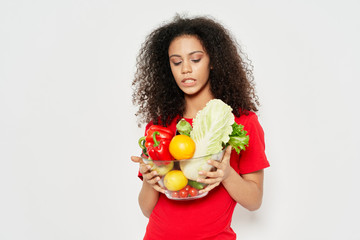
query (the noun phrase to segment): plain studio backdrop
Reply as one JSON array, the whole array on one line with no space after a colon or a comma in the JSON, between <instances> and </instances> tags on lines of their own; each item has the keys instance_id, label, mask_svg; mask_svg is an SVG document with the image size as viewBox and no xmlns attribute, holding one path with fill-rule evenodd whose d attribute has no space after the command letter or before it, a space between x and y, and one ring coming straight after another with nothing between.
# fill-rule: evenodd
<instances>
[{"instance_id":1,"label":"plain studio backdrop","mask_svg":"<svg viewBox=\"0 0 360 240\"><path fill-rule=\"evenodd\" d=\"M141 182L137 177L138 166L130 161L130 156L141 153L136 141L144 134L144 126L139 128L135 116L136 109L132 104L132 91L131 84L135 70L136 56L146 35L160 24L173 18L176 13L213 16L229 29L252 61L258 95L262 104L258 115L265 132L267 156L272 166L265 170L265 186L263 204L259 211L249 212L237 204L233 218L232 226L239 239L256 240L344 239L349 240L360 239L359 222L360 207L359 184L359 124L360 36L359 1L179 1L79 1L35 1L1 0L0 5L0 240L83 240L141 239L145 232L147 220L140 211L137 200Z\"/></svg>"}]
</instances>

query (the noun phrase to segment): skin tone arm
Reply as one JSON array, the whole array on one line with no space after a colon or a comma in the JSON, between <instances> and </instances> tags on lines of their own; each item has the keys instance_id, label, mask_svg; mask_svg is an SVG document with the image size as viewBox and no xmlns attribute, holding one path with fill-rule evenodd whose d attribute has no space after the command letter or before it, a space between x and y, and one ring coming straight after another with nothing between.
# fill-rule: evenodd
<instances>
[{"instance_id":1,"label":"skin tone arm","mask_svg":"<svg viewBox=\"0 0 360 240\"><path fill-rule=\"evenodd\" d=\"M133 162L141 164L140 165L139 170L141 174L142 172L143 178L143 183L138 199L140 207L144 215L145 216L149 218L151 213L153 210L158 200L159 196L159 192L164 193L165 190L161 187L157 183L160 179L156 171L152 171L150 170L150 166L144 163L140 157L132 156L131 159Z\"/></svg>"},{"instance_id":2,"label":"skin tone arm","mask_svg":"<svg viewBox=\"0 0 360 240\"><path fill-rule=\"evenodd\" d=\"M221 162L210 160L209 163L210 164L217 168L217 170L213 172L201 172L200 174L209 178L205 179L198 179L199 182L210 184L206 188L201 191L209 191L217 186L222 183L225 188L233 199L248 210L252 211L256 210L260 208L262 202L263 190L263 183L264 171L262 170L247 174L239 175L230 165L230 161L231 145L226 150L225 154Z\"/></svg>"}]
</instances>

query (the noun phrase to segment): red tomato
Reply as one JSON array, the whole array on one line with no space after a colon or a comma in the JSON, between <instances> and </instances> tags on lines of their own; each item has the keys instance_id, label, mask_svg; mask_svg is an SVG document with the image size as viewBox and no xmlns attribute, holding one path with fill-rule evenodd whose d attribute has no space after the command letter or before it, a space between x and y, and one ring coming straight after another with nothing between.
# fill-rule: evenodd
<instances>
[{"instance_id":1,"label":"red tomato","mask_svg":"<svg viewBox=\"0 0 360 240\"><path fill-rule=\"evenodd\" d=\"M191 186L189 185L187 185L187 187L186 185L184 189L187 191L189 191L189 190Z\"/></svg>"},{"instance_id":2,"label":"red tomato","mask_svg":"<svg viewBox=\"0 0 360 240\"><path fill-rule=\"evenodd\" d=\"M188 192L186 188L186 187L182 189L179 191L179 194L182 199L183 198L187 198L188 196Z\"/></svg>"},{"instance_id":3,"label":"red tomato","mask_svg":"<svg viewBox=\"0 0 360 240\"><path fill-rule=\"evenodd\" d=\"M179 192L177 191L175 191L171 193L171 196L174 198L179 198Z\"/></svg>"},{"instance_id":4,"label":"red tomato","mask_svg":"<svg viewBox=\"0 0 360 240\"><path fill-rule=\"evenodd\" d=\"M192 187L190 187L189 190L189 194L192 198L193 197L198 195L198 190Z\"/></svg>"}]
</instances>

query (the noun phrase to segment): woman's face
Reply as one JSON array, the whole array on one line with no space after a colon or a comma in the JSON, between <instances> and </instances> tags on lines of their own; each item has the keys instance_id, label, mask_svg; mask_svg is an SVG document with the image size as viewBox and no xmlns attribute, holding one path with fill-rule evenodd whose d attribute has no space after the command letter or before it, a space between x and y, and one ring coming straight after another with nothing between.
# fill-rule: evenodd
<instances>
[{"instance_id":1,"label":"woman's face","mask_svg":"<svg viewBox=\"0 0 360 240\"><path fill-rule=\"evenodd\" d=\"M179 88L187 95L193 95L198 94L203 92L210 93L209 75L210 71L210 59L208 55L205 51L200 41L197 37L188 35L184 35L176 38L171 42L168 51L170 64L172 73Z\"/></svg>"}]
</instances>

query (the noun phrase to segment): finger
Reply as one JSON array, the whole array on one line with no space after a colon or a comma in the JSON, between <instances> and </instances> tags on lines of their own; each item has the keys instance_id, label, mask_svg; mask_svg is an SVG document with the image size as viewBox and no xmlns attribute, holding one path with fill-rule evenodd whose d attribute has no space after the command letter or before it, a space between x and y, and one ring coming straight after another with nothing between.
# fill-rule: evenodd
<instances>
[{"instance_id":1,"label":"finger","mask_svg":"<svg viewBox=\"0 0 360 240\"><path fill-rule=\"evenodd\" d=\"M199 194L201 194L205 192L208 192L216 187L220 184L218 181L217 183L209 185L205 188L199 191Z\"/></svg>"},{"instance_id":2,"label":"finger","mask_svg":"<svg viewBox=\"0 0 360 240\"><path fill-rule=\"evenodd\" d=\"M232 147L230 146L229 145L226 149L222 159L219 161L220 160L215 160L211 159L207 161L208 163L209 164L215 167L216 168L223 168L221 167L225 165L223 164L228 164L228 161L229 163Z\"/></svg>"},{"instance_id":3,"label":"finger","mask_svg":"<svg viewBox=\"0 0 360 240\"><path fill-rule=\"evenodd\" d=\"M199 180L197 181L202 183L211 185L212 184L219 183L223 180L222 179L221 177L217 177L215 178L211 178L201 179L197 179Z\"/></svg>"},{"instance_id":4,"label":"finger","mask_svg":"<svg viewBox=\"0 0 360 240\"><path fill-rule=\"evenodd\" d=\"M232 146L230 145L226 148L225 153L221 161L222 162L231 160L230 159L231 152L232 150Z\"/></svg>"},{"instance_id":5,"label":"finger","mask_svg":"<svg viewBox=\"0 0 360 240\"><path fill-rule=\"evenodd\" d=\"M148 181L146 182L149 182L150 184L149 180L150 182L151 180L151 184L154 184L160 180L160 177L159 177L157 172L155 171L150 171L152 172L146 173L142 176Z\"/></svg>"},{"instance_id":6,"label":"finger","mask_svg":"<svg viewBox=\"0 0 360 240\"><path fill-rule=\"evenodd\" d=\"M143 163L143 161L141 157L133 156L131 156L131 160L136 163Z\"/></svg>"},{"instance_id":7,"label":"finger","mask_svg":"<svg viewBox=\"0 0 360 240\"><path fill-rule=\"evenodd\" d=\"M208 164L212 165L213 166L216 168L220 168L221 166L221 162L220 162L216 160L208 160Z\"/></svg>"},{"instance_id":8,"label":"finger","mask_svg":"<svg viewBox=\"0 0 360 240\"><path fill-rule=\"evenodd\" d=\"M223 171L224 166L223 164L219 164L218 166L217 164L217 169L214 171L209 172L205 171L201 171L200 170L199 175L206 177L213 178L218 178L218 177L222 178L224 175L224 169ZM204 179L199 179L202 180Z\"/></svg>"},{"instance_id":9,"label":"finger","mask_svg":"<svg viewBox=\"0 0 360 240\"><path fill-rule=\"evenodd\" d=\"M212 172L205 172L207 171L201 172L203 171L199 172L199 176L200 175L210 178L222 178L224 175L224 171L220 168L219 167L216 171ZM203 181L207 179L201 179L199 180L203 180Z\"/></svg>"},{"instance_id":10,"label":"finger","mask_svg":"<svg viewBox=\"0 0 360 240\"><path fill-rule=\"evenodd\" d=\"M160 181L160 177L156 176L158 177L155 177L151 179L145 180L151 185L155 185Z\"/></svg>"},{"instance_id":11,"label":"finger","mask_svg":"<svg viewBox=\"0 0 360 240\"><path fill-rule=\"evenodd\" d=\"M147 164L141 163L139 169L139 170L143 175L147 173L151 170L152 167L151 166Z\"/></svg>"},{"instance_id":12,"label":"finger","mask_svg":"<svg viewBox=\"0 0 360 240\"><path fill-rule=\"evenodd\" d=\"M161 188L158 184L154 184L156 185L153 185L153 188L158 191L165 194L165 189Z\"/></svg>"}]
</instances>

